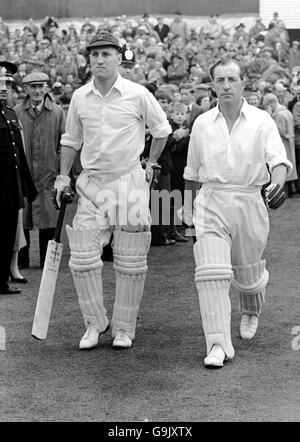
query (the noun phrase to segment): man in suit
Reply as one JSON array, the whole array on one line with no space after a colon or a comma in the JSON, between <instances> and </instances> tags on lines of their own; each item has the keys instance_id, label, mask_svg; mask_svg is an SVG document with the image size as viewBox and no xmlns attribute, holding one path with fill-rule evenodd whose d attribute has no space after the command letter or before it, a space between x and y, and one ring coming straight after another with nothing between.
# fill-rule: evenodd
<instances>
[{"instance_id":1,"label":"man in suit","mask_svg":"<svg viewBox=\"0 0 300 442\"><path fill-rule=\"evenodd\" d=\"M12 75L17 72L17 66L9 62L0 62L0 180L1 184L0 189L0 288L0 295L11 294L17 294L21 292L20 288L10 287L8 284L12 254L15 240L19 209L24 207L24 196L31 202L36 198L36 190L31 178L25 155L22 141L21 130L18 119L13 109L7 106L7 100L12 86L13 80Z\"/></svg>"},{"instance_id":2,"label":"man in suit","mask_svg":"<svg viewBox=\"0 0 300 442\"><path fill-rule=\"evenodd\" d=\"M170 29L168 25L164 23L164 17L160 17L157 17L158 24L154 26L154 29L158 34L162 42L164 42L164 39L167 37L170 30Z\"/></svg>"},{"instance_id":3,"label":"man in suit","mask_svg":"<svg viewBox=\"0 0 300 442\"><path fill-rule=\"evenodd\" d=\"M187 125L191 132L191 130L194 122L198 115L200 115L201 111L201 110L200 106L195 103L194 92L193 86L188 84L189 83L184 83L180 88L179 92L180 92L182 98L182 102L187 106L188 114Z\"/></svg>"}]
</instances>

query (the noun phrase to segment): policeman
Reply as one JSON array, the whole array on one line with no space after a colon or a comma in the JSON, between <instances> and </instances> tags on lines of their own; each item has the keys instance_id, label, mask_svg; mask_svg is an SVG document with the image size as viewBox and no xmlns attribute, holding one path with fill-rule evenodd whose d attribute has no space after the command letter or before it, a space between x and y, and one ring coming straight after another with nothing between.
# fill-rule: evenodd
<instances>
[{"instance_id":1,"label":"policeman","mask_svg":"<svg viewBox=\"0 0 300 442\"><path fill-rule=\"evenodd\" d=\"M126 43L122 48L121 52L122 58L121 64L118 69L119 73L123 76L121 77L134 81L133 74L133 70L135 66L136 62L135 61L135 55L129 43Z\"/></svg>"},{"instance_id":2,"label":"policeman","mask_svg":"<svg viewBox=\"0 0 300 442\"><path fill-rule=\"evenodd\" d=\"M12 76L17 70L17 66L9 62L0 62L0 245L0 294L16 294L21 292L20 288L9 287L8 282L9 277L11 260L15 239L19 209L24 207L24 197L27 197L29 201L33 201L36 196L36 190L31 177L24 152L19 122L14 110L7 106L7 101L14 80Z\"/></svg>"}]
</instances>

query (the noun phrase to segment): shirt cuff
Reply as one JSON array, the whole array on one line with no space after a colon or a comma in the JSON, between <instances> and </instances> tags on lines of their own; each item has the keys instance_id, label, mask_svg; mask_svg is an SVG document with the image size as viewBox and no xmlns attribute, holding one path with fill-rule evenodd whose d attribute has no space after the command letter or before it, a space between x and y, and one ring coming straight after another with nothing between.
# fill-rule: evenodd
<instances>
[{"instance_id":1,"label":"shirt cuff","mask_svg":"<svg viewBox=\"0 0 300 442\"><path fill-rule=\"evenodd\" d=\"M70 147L77 151L80 150L80 149L82 145L81 140L79 142L78 139L71 136L66 133L64 133L61 138L61 145L64 146Z\"/></svg>"},{"instance_id":2,"label":"shirt cuff","mask_svg":"<svg viewBox=\"0 0 300 442\"><path fill-rule=\"evenodd\" d=\"M269 165L270 172L272 173L273 169L277 166L281 164L285 165L287 168L287 175L288 177L291 173L293 169L293 165L290 161L286 159L281 159L283 160L276 160L276 163L275 161L270 164Z\"/></svg>"},{"instance_id":3,"label":"shirt cuff","mask_svg":"<svg viewBox=\"0 0 300 442\"><path fill-rule=\"evenodd\" d=\"M162 124L161 125L154 128L149 128L150 130L151 135L155 138L163 138L168 136L172 131L170 124L167 122Z\"/></svg>"},{"instance_id":4,"label":"shirt cuff","mask_svg":"<svg viewBox=\"0 0 300 442\"><path fill-rule=\"evenodd\" d=\"M187 166L186 166L184 170L183 178L186 180L200 182L199 176L199 172L192 169Z\"/></svg>"}]
</instances>

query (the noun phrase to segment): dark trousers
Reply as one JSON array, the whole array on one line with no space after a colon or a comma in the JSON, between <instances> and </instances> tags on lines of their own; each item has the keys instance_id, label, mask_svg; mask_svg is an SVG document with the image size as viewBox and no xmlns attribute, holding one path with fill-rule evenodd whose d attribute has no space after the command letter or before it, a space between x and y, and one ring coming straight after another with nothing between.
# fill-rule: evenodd
<instances>
[{"instance_id":1,"label":"dark trousers","mask_svg":"<svg viewBox=\"0 0 300 442\"><path fill-rule=\"evenodd\" d=\"M296 188L296 192L299 193L300 193L300 145L296 145L295 152L296 167L298 175L298 179L294 181L294 184Z\"/></svg>"},{"instance_id":2,"label":"dark trousers","mask_svg":"<svg viewBox=\"0 0 300 442\"><path fill-rule=\"evenodd\" d=\"M16 233L18 216L18 209L14 210L6 210L0 209L0 274L0 289L8 288L8 281L10 273L10 268L12 256Z\"/></svg>"},{"instance_id":3,"label":"dark trousers","mask_svg":"<svg viewBox=\"0 0 300 442\"><path fill-rule=\"evenodd\" d=\"M39 229L39 248L40 262L40 266L42 269L44 264L48 243L49 240L53 239L55 231L55 228L49 228L45 229ZM30 263L30 231L24 228L24 232L27 243L28 244L19 251L19 257L18 262L20 267L28 267Z\"/></svg>"},{"instance_id":4,"label":"dark trousers","mask_svg":"<svg viewBox=\"0 0 300 442\"><path fill-rule=\"evenodd\" d=\"M165 223L166 219L170 220L170 214L165 212L168 207L163 207L162 201L160 199L159 203L159 207L155 206L156 211L158 209L160 213L156 214L152 213L151 237L151 245L158 245L163 244L168 237L169 231L169 226L170 222L167 224ZM162 190L167 190L169 193L171 188L170 185L170 175L165 175L161 174L158 183L157 190L161 191ZM151 198L150 201L150 207L153 209L151 206Z\"/></svg>"}]
</instances>

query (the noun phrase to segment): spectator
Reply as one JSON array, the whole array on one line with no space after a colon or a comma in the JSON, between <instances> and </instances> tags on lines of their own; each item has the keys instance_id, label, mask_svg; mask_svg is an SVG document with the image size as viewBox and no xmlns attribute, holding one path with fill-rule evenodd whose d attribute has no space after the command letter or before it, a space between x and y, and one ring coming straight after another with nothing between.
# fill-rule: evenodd
<instances>
[{"instance_id":1,"label":"spectator","mask_svg":"<svg viewBox=\"0 0 300 442\"><path fill-rule=\"evenodd\" d=\"M188 38L188 32L187 21L183 20L181 12L175 10L174 15L174 19L171 21L170 26L170 31L173 35L182 37L185 42Z\"/></svg>"},{"instance_id":2,"label":"spectator","mask_svg":"<svg viewBox=\"0 0 300 442\"><path fill-rule=\"evenodd\" d=\"M81 34L85 33L90 34L94 34L96 30L95 25L91 23L89 17L85 17L83 25L81 27L80 32Z\"/></svg>"},{"instance_id":3,"label":"spectator","mask_svg":"<svg viewBox=\"0 0 300 442\"><path fill-rule=\"evenodd\" d=\"M295 66L299 66L300 64L300 50L299 45L300 47L300 42L295 40L295 41L292 42L291 47L288 52L288 67L291 72Z\"/></svg>"},{"instance_id":4,"label":"spectator","mask_svg":"<svg viewBox=\"0 0 300 442\"><path fill-rule=\"evenodd\" d=\"M286 191L288 196L291 197L295 194L294 180L298 180L295 156L294 129L294 122L292 113L284 106L279 103L276 95L272 94L265 94L263 101L263 105L265 109L269 108L271 112L270 112L275 122L277 127L283 143L285 147L286 153L288 160L292 163L293 167L291 174L287 177L286 182Z\"/></svg>"},{"instance_id":5,"label":"spectator","mask_svg":"<svg viewBox=\"0 0 300 442\"><path fill-rule=\"evenodd\" d=\"M164 17L161 16L157 17L158 24L154 26L154 29L158 34L160 38L161 42L164 42L166 37L167 37L170 30L170 27L166 24L164 22Z\"/></svg>"},{"instance_id":6,"label":"spectator","mask_svg":"<svg viewBox=\"0 0 300 442\"><path fill-rule=\"evenodd\" d=\"M54 103L47 91L48 76L44 73L38 72L33 72L25 77L23 81L28 95L22 104L15 107L16 113L22 124L24 133L26 157L32 174L33 180L38 190L38 195L34 206L30 204L26 205L24 212L24 229L27 242L27 246L20 251L19 256L19 260L22 268L29 267L30 259L30 231L34 228L39 230L40 267L43 268L47 248L48 240L53 238L57 218L57 214L52 202L52 192L54 181L59 169L60 139L65 127L65 115L63 109Z\"/></svg>"},{"instance_id":7,"label":"spectator","mask_svg":"<svg viewBox=\"0 0 300 442\"><path fill-rule=\"evenodd\" d=\"M256 107L261 108L262 103L261 102L261 97L260 93L256 92L253 91L248 94L246 98L248 103L249 104Z\"/></svg>"},{"instance_id":8,"label":"spectator","mask_svg":"<svg viewBox=\"0 0 300 442\"><path fill-rule=\"evenodd\" d=\"M294 95L294 97L290 100L288 104L288 108L292 113L294 121L295 144L296 164L298 178L295 183L296 189L297 194L300 194L300 65L295 67L294 67L292 71L292 75L291 90Z\"/></svg>"},{"instance_id":9,"label":"spectator","mask_svg":"<svg viewBox=\"0 0 300 442\"><path fill-rule=\"evenodd\" d=\"M191 132L192 128L194 122L197 117L201 112L199 105L195 102L194 89L192 84L183 83L180 87L179 91L181 95L181 100L186 106L187 115L187 119L186 124Z\"/></svg>"},{"instance_id":10,"label":"spectator","mask_svg":"<svg viewBox=\"0 0 300 442\"><path fill-rule=\"evenodd\" d=\"M255 21L256 21L255 25L252 26L249 30L249 35L250 39L252 37L256 38L257 37L263 32L265 32L267 28L266 27L262 22L262 21L261 17L257 17Z\"/></svg>"},{"instance_id":11,"label":"spectator","mask_svg":"<svg viewBox=\"0 0 300 442\"><path fill-rule=\"evenodd\" d=\"M174 84L178 85L188 77L188 73L187 66L182 57L183 56L177 55L179 54L175 54L171 56L171 64L168 66L167 71L167 81Z\"/></svg>"},{"instance_id":12,"label":"spectator","mask_svg":"<svg viewBox=\"0 0 300 442\"><path fill-rule=\"evenodd\" d=\"M170 114L171 120L172 133L168 140L167 145L171 153L171 168L170 172L171 184L171 191L175 191L179 192L181 196L181 200L180 202L173 199L171 202L171 221L168 238L180 242L187 242L187 239L184 235L184 229L182 225L176 227L176 222L175 215L180 207L177 205L184 202L184 184L183 173L186 163L190 131L188 127L188 108L185 103L180 103L173 103Z\"/></svg>"}]
</instances>

